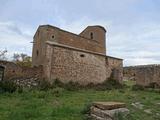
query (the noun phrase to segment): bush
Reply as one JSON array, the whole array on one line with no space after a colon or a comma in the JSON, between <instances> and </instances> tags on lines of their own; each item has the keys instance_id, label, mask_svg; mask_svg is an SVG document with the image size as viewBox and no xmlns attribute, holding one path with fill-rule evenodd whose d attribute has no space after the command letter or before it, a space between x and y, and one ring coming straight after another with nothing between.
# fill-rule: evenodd
<instances>
[{"instance_id":1,"label":"bush","mask_svg":"<svg viewBox=\"0 0 160 120\"><path fill-rule=\"evenodd\" d=\"M40 90L46 91L52 88L53 86L52 85L49 81L45 80L40 80L38 87L39 91Z\"/></svg>"},{"instance_id":2,"label":"bush","mask_svg":"<svg viewBox=\"0 0 160 120\"><path fill-rule=\"evenodd\" d=\"M117 81L118 80L113 79L109 79L100 84L96 85L95 84L95 89L98 90L108 90L117 89L121 89L125 86Z\"/></svg>"},{"instance_id":3,"label":"bush","mask_svg":"<svg viewBox=\"0 0 160 120\"><path fill-rule=\"evenodd\" d=\"M111 79L107 80L102 83L98 84L89 83L88 85L81 85L77 82L69 81L71 82L65 83L61 82L60 80L56 79L53 84L53 87L60 87L70 91L73 91L81 89L89 89L104 90L109 90L116 89L120 89L124 87L124 85L123 85L117 81L113 79Z\"/></svg>"},{"instance_id":4,"label":"bush","mask_svg":"<svg viewBox=\"0 0 160 120\"><path fill-rule=\"evenodd\" d=\"M92 102L88 102L83 106L85 107L81 110L81 114L85 115L84 116L84 120L91 120L90 116L90 112L92 104Z\"/></svg>"},{"instance_id":5,"label":"bush","mask_svg":"<svg viewBox=\"0 0 160 120\"><path fill-rule=\"evenodd\" d=\"M111 89L115 88L113 89L119 89L123 88L123 85L116 80L114 79L110 79L106 81L105 80L104 84L106 87L106 88Z\"/></svg>"},{"instance_id":6,"label":"bush","mask_svg":"<svg viewBox=\"0 0 160 120\"><path fill-rule=\"evenodd\" d=\"M73 82L71 81L67 83L64 85L64 88L69 91L75 91L80 89L81 88L83 87L77 82Z\"/></svg>"},{"instance_id":7,"label":"bush","mask_svg":"<svg viewBox=\"0 0 160 120\"><path fill-rule=\"evenodd\" d=\"M53 87L64 87L64 83L59 80L60 79L55 79L53 83L52 82Z\"/></svg>"},{"instance_id":8,"label":"bush","mask_svg":"<svg viewBox=\"0 0 160 120\"><path fill-rule=\"evenodd\" d=\"M51 92L55 97L59 97L63 94L64 90L63 88L57 87L53 89L52 88Z\"/></svg>"},{"instance_id":9,"label":"bush","mask_svg":"<svg viewBox=\"0 0 160 120\"><path fill-rule=\"evenodd\" d=\"M86 103L84 106L84 107L81 112L83 114L90 114L90 109L92 105L91 103Z\"/></svg>"},{"instance_id":10,"label":"bush","mask_svg":"<svg viewBox=\"0 0 160 120\"><path fill-rule=\"evenodd\" d=\"M146 88L160 88L160 86L155 82L150 83L147 87L146 85Z\"/></svg>"},{"instance_id":11,"label":"bush","mask_svg":"<svg viewBox=\"0 0 160 120\"><path fill-rule=\"evenodd\" d=\"M45 80L41 80L40 84L39 85L39 89L42 90L48 90L50 89L60 87L58 88L63 88L69 91L75 91L81 89L89 89L104 90L120 89L124 88L124 85L123 85L117 81L113 79L111 79L107 80L102 83L98 84L89 83L88 85L82 85L77 82L69 81L68 83L64 83L57 79L56 78L52 84L49 82Z\"/></svg>"},{"instance_id":12,"label":"bush","mask_svg":"<svg viewBox=\"0 0 160 120\"><path fill-rule=\"evenodd\" d=\"M7 92L12 93L16 91L17 89L18 91L18 87L14 82L10 81L0 81L0 91L3 92Z\"/></svg>"},{"instance_id":13,"label":"bush","mask_svg":"<svg viewBox=\"0 0 160 120\"><path fill-rule=\"evenodd\" d=\"M140 85L133 85L132 88L133 91L144 90L144 87Z\"/></svg>"},{"instance_id":14,"label":"bush","mask_svg":"<svg viewBox=\"0 0 160 120\"><path fill-rule=\"evenodd\" d=\"M24 91L23 88L24 87L18 86L17 87L17 91L18 93L22 93Z\"/></svg>"},{"instance_id":15,"label":"bush","mask_svg":"<svg viewBox=\"0 0 160 120\"><path fill-rule=\"evenodd\" d=\"M57 79L55 81L54 79L53 86L56 87L60 87L70 91L80 90L79 89L83 87L77 82L75 82L69 81L68 83L64 83Z\"/></svg>"}]
</instances>

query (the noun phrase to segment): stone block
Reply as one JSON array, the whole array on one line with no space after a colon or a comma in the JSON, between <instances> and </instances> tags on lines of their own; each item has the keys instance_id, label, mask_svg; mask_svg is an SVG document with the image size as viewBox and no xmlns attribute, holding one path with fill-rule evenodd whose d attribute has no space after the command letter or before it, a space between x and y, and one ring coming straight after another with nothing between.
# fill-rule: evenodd
<instances>
[{"instance_id":1,"label":"stone block","mask_svg":"<svg viewBox=\"0 0 160 120\"><path fill-rule=\"evenodd\" d=\"M129 114L129 110L126 108L121 108L109 110L102 110L98 108L94 107L91 107L91 116L97 116L93 118L95 118L95 120L102 120L99 118L104 118L104 120L114 120L115 118L118 114L122 114L124 118L125 117ZM100 119L96 119L96 117L98 118Z\"/></svg>"},{"instance_id":2,"label":"stone block","mask_svg":"<svg viewBox=\"0 0 160 120\"><path fill-rule=\"evenodd\" d=\"M102 110L93 106L91 108L91 112L90 110L91 114L92 114L99 117L104 118L108 118L109 119L111 117Z\"/></svg>"},{"instance_id":3,"label":"stone block","mask_svg":"<svg viewBox=\"0 0 160 120\"><path fill-rule=\"evenodd\" d=\"M120 108L124 108L126 106L125 103L117 102L94 102L93 105L94 106L103 110L110 110Z\"/></svg>"},{"instance_id":4,"label":"stone block","mask_svg":"<svg viewBox=\"0 0 160 120\"><path fill-rule=\"evenodd\" d=\"M110 118L104 118L97 116L93 114L91 114L91 119L94 120L113 120Z\"/></svg>"}]
</instances>

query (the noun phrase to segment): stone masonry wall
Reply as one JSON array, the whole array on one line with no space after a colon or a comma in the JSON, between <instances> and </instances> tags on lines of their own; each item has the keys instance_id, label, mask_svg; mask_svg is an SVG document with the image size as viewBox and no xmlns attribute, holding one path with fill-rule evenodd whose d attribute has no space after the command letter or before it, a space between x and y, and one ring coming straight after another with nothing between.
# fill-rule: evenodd
<instances>
[{"instance_id":1,"label":"stone masonry wall","mask_svg":"<svg viewBox=\"0 0 160 120\"><path fill-rule=\"evenodd\" d=\"M49 78L47 79L53 80L57 78L63 82L67 82L71 81L78 82L85 85L85 84L94 83L94 84L103 82L105 80L110 77L111 73L111 71L110 67L106 65L106 61L105 56L92 54L74 50L68 49L70 48L65 48L57 46L53 46L49 45L47 47L46 59L47 57L46 62L45 71L47 71L45 75ZM50 73L47 72L51 71L50 72Z\"/></svg>"},{"instance_id":2,"label":"stone masonry wall","mask_svg":"<svg viewBox=\"0 0 160 120\"><path fill-rule=\"evenodd\" d=\"M97 40L88 39L84 37L81 36L81 37L75 34L72 34L68 32L63 31L59 31L59 38L58 43L64 44L70 46L82 49L91 51L101 53L106 54L105 43Z\"/></svg>"},{"instance_id":3,"label":"stone masonry wall","mask_svg":"<svg viewBox=\"0 0 160 120\"><path fill-rule=\"evenodd\" d=\"M123 67L122 59L113 58L113 57L106 56L106 46L105 42L106 34L105 36L106 31L103 27L99 26L90 26L86 28L83 32L78 35L61 29L50 25L43 25L38 27L38 29L34 37L32 59L32 64L33 66L37 66L42 65L44 69L44 77L50 80L52 80L58 78L63 81L65 82L69 81L73 81L78 82L82 84L95 83L100 83L102 82L111 76L119 81L121 81L123 76L122 71L122 65ZM57 46L58 45L49 44L47 43L51 43L60 44ZM92 36L91 38L91 34L92 32Z\"/></svg>"},{"instance_id":4,"label":"stone masonry wall","mask_svg":"<svg viewBox=\"0 0 160 120\"><path fill-rule=\"evenodd\" d=\"M160 85L160 65L148 65L144 66L140 66L130 67L125 67L124 70L124 76L132 78L130 77L133 77L138 85L147 86L151 83L156 83Z\"/></svg>"},{"instance_id":5,"label":"stone masonry wall","mask_svg":"<svg viewBox=\"0 0 160 120\"><path fill-rule=\"evenodd\" d=\"M115 79L116 80L117 80L121 83L122 83L123 77L123 60L121 59L116 58L108 56L106 57L106 61L107 63L106 64L111 68L112 72L112 73L111 77Z\"/></svg>"},{"instance_id":6,"label":"stone masonry wall","mask_svg":"<svg viewBox=\"0 0 160 120\"><path fill-rule=\"evenodd\" d=\"M24 79L29 78L40 78L38 79L42 78L42 74L43 70L42 72L42 67L32 67L34 68L26 67L22 67L12 62L6 61L0 61L0 66L4 66L5 67L4 76L4 80L10 80L19 79L26 78Z\"/></svg>"},{"instance_id":7,"label":"stone masonry wall","mask_svg":"<svg viewBox=\"0 0 160 120\"><path fill-rule=\"evenodd\" d=\"M135 80L135 76L136 68L138 67L134 67L133 66L129 67L124 67L123 70L123 76L124 78L122 79L127 80Z\"/></svg>"},{"instance_id":8,"label":"stone masonry wall","mask_svg":"<svg viewBox=\"0 0 160 120\"><path fill-rule=\"evenodd\" d=\"M46 45L46 41L50 41L55 42L77 48L87 50L94 52L103 53L104 55L106 54L105 39L105 34L103 34L102 39L101 37L97 39L101 39L99 41L98 40L90 39L84 37L67 31L63 30L53 26L47 25L43 25L45 26L40 26L37 31L34 37L33 51L32 54L32 62L33 66L36 66L43 65L44 61L45 60L41 58L44 58L46 56L45 53ZM93 32L96 32L100 29L98 28L94 28ZM97 33L99 34L103 31L99 32Z\"/></svg>"}]
</instances>

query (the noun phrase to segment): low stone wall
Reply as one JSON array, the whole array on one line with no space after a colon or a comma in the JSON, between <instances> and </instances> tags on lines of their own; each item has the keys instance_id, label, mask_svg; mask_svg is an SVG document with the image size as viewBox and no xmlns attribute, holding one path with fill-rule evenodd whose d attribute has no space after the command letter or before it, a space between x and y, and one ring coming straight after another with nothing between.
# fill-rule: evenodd
<instances>
[{"instance_id":1,"label":"low stone wall","mask_svg":"<svg viewBox=\"0 0 160 120\"><path fill-rule=\"evenodd\" d=\"M130 67L124 67L123 70L123 80L135 80L135 75L136 69L137 67L132 66Z\"/></svg>"},{"instance_id":2,"label":"low stone wall","mask_svg":"<svg viewBox=\"0 0 160 120\"><path fill-rule=\"evenodd\" d=\"M19 79L16 79L12 81L15 83L15 84L24 88L25 87L26 88L30 88L37 87L39 85L40 81L39 79L35 77L36 78L27 78L21 79L23 78Z\"/></svg>"},{"instance_id":3,"label":"low stone wall","mask_svg":"<svg viewBox=\"0 0 160 120\"><path fill-rule=\"evenodd\" d=\"M4 80L10 80L21 79L34 78L41 79L43 74L43 70L42 67L22 67L12 62L6 61L0 61L0 66L1 66L5 67L4 76Z\"/></svg>"},{"instance_id":4,"label":"low stone wall","mask_svg":"<svg viewBox=\"0 0 160 120\"><path fill-rule=\"evenodd\" d=\"M138 66L124 67L124 72L123 70L124 76L127 79L128 78L132 79L136 81L136 84L144 86L147 86L151 84L151 83L155 83L159 85L160 85L160 65L147 65L143 66Z\"/></svg>"}]
</instances>

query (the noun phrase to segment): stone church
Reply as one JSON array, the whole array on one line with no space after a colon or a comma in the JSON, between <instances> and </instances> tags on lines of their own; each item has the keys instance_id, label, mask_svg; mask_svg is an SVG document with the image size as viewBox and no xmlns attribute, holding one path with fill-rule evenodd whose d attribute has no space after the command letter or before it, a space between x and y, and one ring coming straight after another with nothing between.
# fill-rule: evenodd
<instances>
[{"instance_id":1,"label":"stone church","mask_svg":"<svg viewBox=\"0 0 160 120\"><path fill-rule=\"evenodd\" d=\"M49 25L43 25L39 26L34 36L33 46L32 59L32 65L35 66L42 66L43 68L43 77L51 82L55 79L59 79L63 82L70 82L68 81L78 82L85 85L91 83L92 83L96 84L101 83L111 77L112 77L120 82L122 81L123 75L123 61L122 59L109 56L106 55L106 31L104 27L96 25L97 26L89 26L85 29L79 34L75 34L61 29L57 27Z\"/></svg>"}]
</instances>

